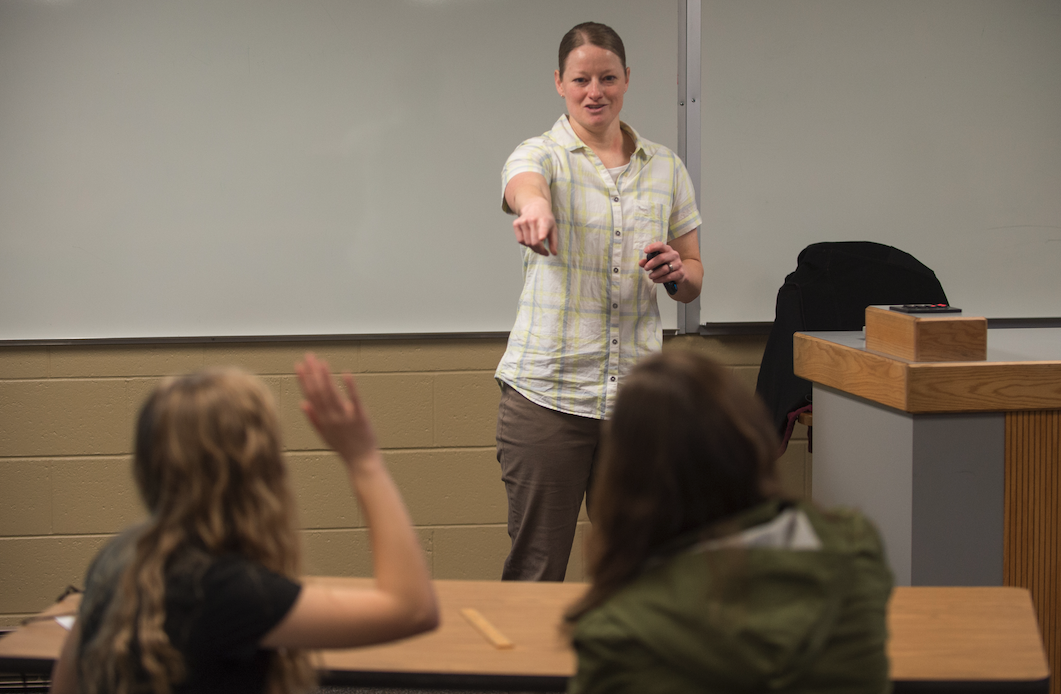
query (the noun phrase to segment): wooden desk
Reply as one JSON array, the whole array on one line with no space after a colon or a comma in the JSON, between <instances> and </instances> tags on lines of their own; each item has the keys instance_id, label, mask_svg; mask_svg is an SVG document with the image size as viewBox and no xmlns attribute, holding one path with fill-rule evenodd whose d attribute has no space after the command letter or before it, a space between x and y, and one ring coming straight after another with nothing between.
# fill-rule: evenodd
<instances>
[{"instance_id":1,"label":"wooden desk","mask_svg":"<svg viewBox=\"0 0 1061 694\"><path fill-rule=\"evenodd\" d=\"M796 334L793 341L795 374L814 383L815 435L813 498L826 506L844 504L861 507L881 528L898 583L920 585L1010 585L1030 588L1052 668L1061 668L1061 400L1061 328L988 330L986 360L973 362L915 362L868 351L861 331ZM1061 682L1052 691L1061 693Z\"/></svg>"},{"instance_id":2,"label":"wooden desk","mask_svg":"<svg viewBox=\"0 0 1061 694\"><path fill-rule=\"evenodd\" d=\"M917 683L934 683L958 687L972 682L1012 684L1015 690L1027 691L1037 686L1040 691L1047 691L1049 672L1030 595L1026 589L1009 587L896 587L889 608L889 655L891 662L891 675L897 693Z\"/></svg>"},{"instance_id":3,"label":"wooden desk","mask_svg":"<svg viewBox=\"0 0 1061 694\"><path fill-rule=\"evenodd\" d=\"M367 686L460 687L487 689L543 689L562 692L575 668L575 658L561 630L561 614L587 589L584 583L513 583L494 581L440 581L434 581L440 604L442 626L432 633L395 643L356 649L323 651L321 668L327 681ZM489 643L459 612L464 608L474 608L515 645L512 649L500 650ZM318 578L313 580L333 582L369 581L365 579Z\"/></svg>"},{"instance_id":4,"label":"wooden desk","mask_svg":"<svg viewBox=\"0 0 1061 694\"><path fill-rule=\"evenodd\" d=\"M435 581L442 608L442 626L433 633L382 646L322 652L320 665L325 681L369 686L444 687L562 690L575 667L575 659L559 629L561 612L586 589L583 584L549 584L464 581ZM896 692L921 690L928 686L959 688L976 683L977 691L1046 691L1049 675L1028 591L1016 588L956 588L902 587L895 590L889 609L889 653ZM48 672L67 632L53 620L34 622L0 640L0 671ZM464 607L474 607L516 645L512 650L497 650L466 622L459 612ZM80 597L74 595L44 612L50 614L74 611ZM310 580L364 585L368 579L316 578Z\"/></svg>"}]
</instances>

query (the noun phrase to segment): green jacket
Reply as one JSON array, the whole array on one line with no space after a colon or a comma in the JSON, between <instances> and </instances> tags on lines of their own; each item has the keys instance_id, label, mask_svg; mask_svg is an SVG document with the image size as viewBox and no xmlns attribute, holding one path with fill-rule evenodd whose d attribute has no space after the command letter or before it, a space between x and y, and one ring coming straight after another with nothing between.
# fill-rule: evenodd
<instances>
[{"instance_id":1,"label":"green jacket","mask_svg":"<svg viewBox=\"0 0 1061 694\"><path fill-rule=\"evenodd\" d=\"M853 511L823 512L807 504L795 504L784 517L790 519L801 512L815 544L803 549L773 546L752 540L741 546L693 546L699 538L687 538L686 548L652 567L578 621L572 637L578 657L578 673L569 682L569 694L702 692L734 694L740 692L882 693L890 691L886 646L886 607L893 583L877 532L864 517ZM779 518L786 505L774 500L744 513L729 526L743 537Z\"/></svg>"}]
</instances>

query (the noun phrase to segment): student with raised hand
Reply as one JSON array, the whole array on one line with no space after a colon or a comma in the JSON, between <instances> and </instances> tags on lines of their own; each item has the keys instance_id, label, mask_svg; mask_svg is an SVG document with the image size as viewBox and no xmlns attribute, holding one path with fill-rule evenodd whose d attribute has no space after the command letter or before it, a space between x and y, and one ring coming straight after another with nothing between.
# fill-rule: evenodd
<instances>
[{"instance_id":1,"label":"student with raised hand","mask_svg":"<svg viewBox=\"0 0 1061 694\"><path fill-rule=\"evenodd\" d=\"M570 694L789 692L883 693L890 690L886 649L886 607L892 584L879 535L869 521L855 511L823 511L808 503L783 500L779 495L774 465L778 442L763 405L732 374L704 357L674 350L641 362L627 378L605 432L599 475L592 492L595 514L588 559L593 585L567 615L578 660L577 674L568 682Z\"/></svg>"},{"instance_id":2,"label":"student with raised hand","mask_svg":"<svg viewBox=\"0 0 1061 694\"><path fill-rule=\"evenodd\" d=\"M150 516L147 521L124 532L100 551L88 571L80 613L53 671L52 692L116 693L153 692L295 692L310 689L314 677L304 649L353 647L401 638L432 629L438 624L438 609L423 555L400 495L383 464L370 423L350 375L344 375L346 395L337 388L326 364L308 355L296 369L305 399L301 407L324 440L339 454L369 526L376 582L374 588L363 590L299 582L300 559L293 498L281 450L279 421L271 394L259 380L236 369L214 369L164 381L146 400L137 423L133 473Z\"/></svg>"}]
</instances>

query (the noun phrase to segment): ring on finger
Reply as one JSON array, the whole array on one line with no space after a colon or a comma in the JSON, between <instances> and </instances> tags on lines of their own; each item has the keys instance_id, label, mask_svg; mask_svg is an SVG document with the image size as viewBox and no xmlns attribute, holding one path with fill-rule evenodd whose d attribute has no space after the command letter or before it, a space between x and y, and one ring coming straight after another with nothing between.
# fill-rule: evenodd
<instances>
[{"instance_id":1,"label":"ring on finger","mask_svg":"<svg viewBox=\"0 0 1061 694\"><path fill-rule=\"evenodd\" d=\"M672 263L667 263L667 266L670 272L673 272L673 268L671 264Z\"/></svg>"}]
</instances>

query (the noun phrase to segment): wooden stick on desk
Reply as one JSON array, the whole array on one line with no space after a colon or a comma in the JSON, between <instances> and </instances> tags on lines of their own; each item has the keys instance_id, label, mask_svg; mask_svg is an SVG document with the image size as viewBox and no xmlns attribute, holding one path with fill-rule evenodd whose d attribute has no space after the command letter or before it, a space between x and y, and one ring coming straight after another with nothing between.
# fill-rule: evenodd
<instances>
[{"instance_id":1,"label":"wooden stick on desk","mask_svg":"<svg viewBox=\"0 0 1061 694\"><path fill-rule=\"evenodd\" d=\"M509 649L514 648L514 644L500 632L474 608L463 608L461 611L462 616L498 649Z\"/></svg>"}]
</instances>

